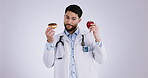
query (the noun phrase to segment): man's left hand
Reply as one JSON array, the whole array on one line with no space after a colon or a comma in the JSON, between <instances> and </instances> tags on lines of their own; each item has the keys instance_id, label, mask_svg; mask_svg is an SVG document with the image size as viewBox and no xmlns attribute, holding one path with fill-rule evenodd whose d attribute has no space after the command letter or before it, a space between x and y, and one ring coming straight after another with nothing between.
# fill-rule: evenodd
<instances>
[{"instance_id":1,"label":"man's left hand","mask_svg":"<svg viewBox=\"0 0 148 78\"><path fill-rule=\"evenodd\" d=\"M91 27L90 25L89 29L91 33L92 31L96 42L100 42L101 40L99 33L99 26L98 28L96 24L91 24Z\"/></svg>"}]
</instances>

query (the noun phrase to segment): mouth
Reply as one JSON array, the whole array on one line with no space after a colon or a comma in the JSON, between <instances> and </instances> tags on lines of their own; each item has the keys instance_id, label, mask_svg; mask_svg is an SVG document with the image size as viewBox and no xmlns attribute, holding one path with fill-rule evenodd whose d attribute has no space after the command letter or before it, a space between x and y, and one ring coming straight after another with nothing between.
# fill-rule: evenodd
<instances>
[{"instance_id":1,"label":"mouth","mask_svg":"<svg viewBox=\"0 0 148 78\"><path fill-rule=\"evenodd\" d=\"M70 24L66 24L66 26L73 26Z\"/></svg>"},{"instance_id":2,"label":"mouth","mask_svg":"<svg viewBox=\"0 0 148 78\"><path fill-rule=\"evenodd\" d=\"M73 27L73 25L67 24L66 27L69 28Z\"/></svg>"}]
</instances>

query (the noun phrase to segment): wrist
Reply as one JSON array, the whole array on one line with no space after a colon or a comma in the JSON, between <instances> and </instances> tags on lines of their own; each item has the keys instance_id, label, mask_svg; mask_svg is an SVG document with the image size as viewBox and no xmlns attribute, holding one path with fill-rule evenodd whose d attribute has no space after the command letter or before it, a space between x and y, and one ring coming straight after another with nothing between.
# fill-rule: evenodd
<instances>
[{"instance_id":1,"label":"wrist","mask_svg":"<svg viewBox=\"0 0 148 78\"><path fill-rule=\"evenodd\" d=\"M53 43L53 41L51 41L47 40L48 43Z\"/></svg>"},{"instance_id":2,"label":"wrist","mask_svg":"<svg viewBox=\"0 0 148 78\"><path fill-rule=\"evenodd\" d=\"M95 40L96 42L100 42L102 40Z\"/></svg>"},{"instance_id":3,"label":"wrist","mask_svg":"<svg viewBox=\"0 0 148 78\"><path fill-rule=\"evenodd\" d=\"M96 43L97 42L100 42L102 40L99 38L95 38Z\"/></svg>"},{"instance_id":4,"label":"wrist","mask_svg":"<svg viewBox=\"0 0 148 78\"><path fill-rule=\"evenodd\" d=\"M94 37L96 42L100 42L101 40L100 36L97 34L95 34Z\"/></svg>"}]
</instances>

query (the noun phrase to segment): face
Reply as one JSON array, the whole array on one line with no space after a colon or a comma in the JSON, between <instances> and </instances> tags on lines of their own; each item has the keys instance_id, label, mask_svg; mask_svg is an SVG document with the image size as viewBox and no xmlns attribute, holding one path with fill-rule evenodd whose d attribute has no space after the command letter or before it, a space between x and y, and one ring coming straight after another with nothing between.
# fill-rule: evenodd
<instances>
[{"instance_id":1,"label":"face","mask_svg":"<svg viewBox=\"0 0 148 78\"><path fill-rule=\"evenodd\" d=\"M67 11L65 15L64 16L64 25L66 30L70 33L70 32L74 32L77 28L78 23L82 20L77 16L79 15L75 13L70 11Z\"/></svg>"}]
</instances>

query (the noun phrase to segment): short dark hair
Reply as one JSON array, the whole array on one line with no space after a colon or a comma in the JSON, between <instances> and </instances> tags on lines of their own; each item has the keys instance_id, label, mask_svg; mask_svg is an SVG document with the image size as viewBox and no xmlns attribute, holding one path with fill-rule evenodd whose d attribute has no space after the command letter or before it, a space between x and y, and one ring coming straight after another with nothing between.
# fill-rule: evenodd
<instances>
[{"instance_id":1,"label":"short dark hair","mask_svg":"<svg viewBox=\"0 0 148 78\"><path fill-rule=\"evenodd\" d=\"M77 14L78 14L79 19L81 17L83 12L82 13L82 9L77 5L73 4L71 5L69 5L65 10L65 14L67 11L71 11Z\"/></svg>"}]
</instances>

